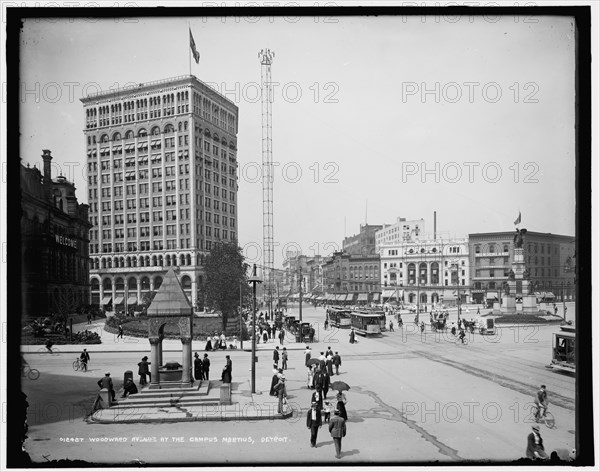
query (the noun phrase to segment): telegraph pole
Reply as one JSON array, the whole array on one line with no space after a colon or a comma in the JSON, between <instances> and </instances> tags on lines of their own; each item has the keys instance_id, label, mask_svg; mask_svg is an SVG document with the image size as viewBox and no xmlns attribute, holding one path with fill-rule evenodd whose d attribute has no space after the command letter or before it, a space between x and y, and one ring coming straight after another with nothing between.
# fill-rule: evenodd
<instances>
[{"instance_id":1,"label":"telegraph pole","mask_svg":"<svg viewBox=\"0 0 600 472\"><path fill-rule=\"evenodd\" d=\"M299 263L298 268L298 278L299 298L299 322L302 323L302 273L301 266Z\"/></svg>"}]
</instances>

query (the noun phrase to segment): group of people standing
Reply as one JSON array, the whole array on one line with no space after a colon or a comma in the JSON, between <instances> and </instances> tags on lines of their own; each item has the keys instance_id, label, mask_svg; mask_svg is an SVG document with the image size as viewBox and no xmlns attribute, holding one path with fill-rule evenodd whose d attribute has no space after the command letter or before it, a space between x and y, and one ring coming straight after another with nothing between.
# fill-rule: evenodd
<instances>
[{"instance_id":1,"label":"group of people standing","mask_svg":"<svg viewBox=\"0 0 600 472\"><path fill-rule=\"evenodd\" d=\"M208 336L206 342L205 351L215 351L220 349L224 350L228 348L225 334L222 332L220 336L215 332L213 336ZM230 349L238 349L238 341L236 336L233 336L232 342L229 346Z\"/></svg>"},{"instance_id":2,"label":"group of people standing","mask_svg":"<svg viewBox=\"0 0 600 472\"><path fill-rule=\"evenodd\" d=\"M338 352L333 353L330 346L325 352L321 352L317 362L313 362L311 349L307 345L305 353L305 365L308 369L307 388L313 389L311 397L311 407L307 413L307 427L311 432L311 447L316 447L318 430L322 427L323 423L327 423L329 431L334 441L336 452L336 458L341 458L341 442L346 433L346 422L348 418L346 409L347 399L344 393L340 389L332 401L326 400L329 392L330 379L334 374L333 370L335 366L335 375L339 375L339 368L342 362Z\"/></svg>"},{"instance_id":3,"label":"group of people standing","mask_svg":"<svg viewBox=\"0 0 600 472\"><path fill-rule=\"evenodd\" d=\"M202 359L197 352L194 355L194 376L195 380L209 380L210 364L210 360L208 354L204 354Z\"/></svg>"}]
</instances>

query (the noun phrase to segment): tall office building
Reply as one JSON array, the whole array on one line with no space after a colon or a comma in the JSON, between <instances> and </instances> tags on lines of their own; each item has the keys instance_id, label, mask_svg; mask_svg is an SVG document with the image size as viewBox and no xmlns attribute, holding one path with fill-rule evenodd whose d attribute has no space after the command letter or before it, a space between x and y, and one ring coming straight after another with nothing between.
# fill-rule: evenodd
<instances>
[{"instance_id":1,"label":"tall office building","mask_svg":"<svg viewBox=\"0 0 600 472\"><path fill-rule=\"evenodd\" d=\"M92 302L108 309L122 310L143 302L150 293L158 289L168 268L173 267L179 272L179 278L192 303L196 306L203 276L203 259L213 245L219 242L237 242L237 149L238 109L235 104L193 76L181 76L126 88L89 95L82 100L85 111L85 136L87 160L90 221L93 226L90 232L90 277Z\"/></svg>"}]
</instances>

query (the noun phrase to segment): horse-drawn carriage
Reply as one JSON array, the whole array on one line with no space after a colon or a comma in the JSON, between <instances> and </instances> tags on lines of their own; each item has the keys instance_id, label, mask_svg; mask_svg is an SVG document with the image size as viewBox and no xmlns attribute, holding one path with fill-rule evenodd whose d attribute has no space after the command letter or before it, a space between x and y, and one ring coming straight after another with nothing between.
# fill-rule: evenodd
<instances>
[{"instance_id":1,"label":"horse-drawn carriage","mask_svg":"<svg viewBox=\"0 0 600 472\"><path fill-rule=\"evenodd\" d=\"M447 327L448 312L439 312L441 313L431 314L430 319L431 330L434 332L439 331L445 331Z\"/></svg>"}]
</instances>

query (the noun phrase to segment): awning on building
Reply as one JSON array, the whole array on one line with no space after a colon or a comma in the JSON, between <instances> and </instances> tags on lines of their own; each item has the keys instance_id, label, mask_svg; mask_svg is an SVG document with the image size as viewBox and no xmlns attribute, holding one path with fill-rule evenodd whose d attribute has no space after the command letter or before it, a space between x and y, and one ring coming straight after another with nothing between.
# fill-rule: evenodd
<instances>
[{"instance_id":1,"label":"awning on building","mask_svg":"<svg viewBox=\"0 0 600 472\"><path fill-rule=\"evenodd\" d=\"M137 297L135 296L130 296L129 298L128 296L127 303L129 305L133 305L137 304Z\"/></svg>"},{"instance_id":2,"label":"awning on building","mask_svg":"<svg viewBox=\"0 0 600 472\"><path fill-rule=\"evenodd\" d=\"M114 302L115 305L119 305L123 303L124 299L124 297L122 296L116 296Z\"/></svg>"},{"instance_id":3,"label":"awning on building","mask_svg":"<svg viewBox=\"0 0 600 472\"><path fill-rule=\"evenodd\" d=\"M112 296L108 296L104 297L102 301L102 305L106 305L110 303L112 298Z\"/></svg>"},{"instance_id":4,"label":"awning on building","mask_svg":"<svg viewBox=\"0 0 600 472\"><path fill-rule=\"evenodd\" d=\"M489 292L489 290L486 294L486 298L489 299L499 298L498 297L498 293L496 292Z\"/></svg>"},{"instance_id":5,"label":"awning on building","mask_svg":"<svg viewBox=\"0 0 600 472\"><path fill-rule=\"evenodd\" d=\"M535 292L534 295L538 298L555 298L555 295L551 292Z\"/></svg>"},{"instance_id":6,"label":"awning on building","mask_svg":"<svg viewBox=\"0 0 600 472\"><path fill-rule=\"evenodd\" d=\"M137 147L139 148L137 149L140 149L148 146L148 142L140 142Z\"/></svg>"},{"instance_id":7,"label":"awning on building","mask_svg":"<svg viewBox=\"0 0 600 472\"><path fill-rule=\"evenodd\" d=\"M114 147L113 145L112 151L115 152L121 150L122 146L120 145L115 145Z\"/></svg>"},{"instance_id":8,"label":"awning on building","mask_svg":"<svg viewBox=\"0 0 600 472\"><path fill-rule=\"evenodd\" d=\"M160 144L160 139L156 139L158 140L152 140L151 143L152 146L156 146L156 145Z\"/></svg>"},{"instance_id":9,"label":"awning on building","mask_svg":"<svg viewBox=\"0 0 600 472\"><path fill-rule=\"evenodd\" d=\"M368 301L368 294L366 293L359 293L358 296L357 301Z\"/></svg>"},{"instance_id":10,"label":"awning on building","mask_svg":"<svg viewBox=\"0 0 600 472\"><path fill-rule=\"evenodd\" d=\"M129 144L127 144L125 148L125 150L130 150L135 149L135 144L133 143Z\"/></svg>"},{"instance_id":11,"label":"awning on building","mask_svg":"<svg viewBox=\"0 0 600 472\"><path fill-rule=\"evenodd\" d=\"M380 299L381 294L377 292L378 293L373 293L373 302L378 302Z\"/></svg>"}]
</instances>

